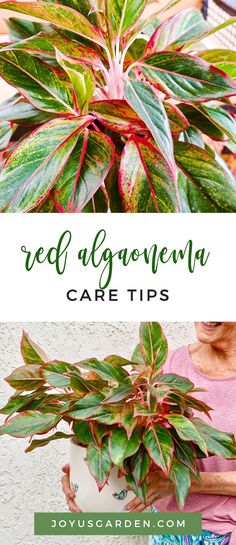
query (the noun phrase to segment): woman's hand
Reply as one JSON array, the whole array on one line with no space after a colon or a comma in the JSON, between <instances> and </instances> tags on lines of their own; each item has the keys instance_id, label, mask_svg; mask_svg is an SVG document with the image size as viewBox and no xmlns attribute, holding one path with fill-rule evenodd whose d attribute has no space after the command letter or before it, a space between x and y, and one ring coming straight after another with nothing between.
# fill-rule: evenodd
<instances>
[{"instance_id":1,"label":"woman's hand","mask_svg":"<svg viewBox=\"0 0 236 545\"><path fill-rule=\"evenodd\" d=\"M77 506L74 501L75 495L71 488L70 487L70 482L69 478L70 472L70 468L69 464L66 465L61 468L64 474L64 475L61 479L62 489L65 495L68 506L70 511L73 512L80 512L80 510Z\"/></svg>"},{"instance_id":2,"label":"woman's hand","mask_svg":"<svg viewBox=\"0 0 236 545\"><path fill-rule=\"evenodd\" d=\"M128 511L142 512L149 506L153 504L154 502L174 493L174 486L172 481L166 477L161 470L158 470L152 473L151 473L148 484L148 488L146 504L145 504L137 497L127 504L124 508Z\"/></svg>"}]
</instances>

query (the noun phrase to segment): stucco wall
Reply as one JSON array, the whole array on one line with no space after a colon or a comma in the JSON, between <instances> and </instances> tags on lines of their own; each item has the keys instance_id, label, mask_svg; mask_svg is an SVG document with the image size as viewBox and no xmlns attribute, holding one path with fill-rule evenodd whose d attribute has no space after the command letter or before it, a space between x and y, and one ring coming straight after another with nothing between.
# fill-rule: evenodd
<instances>
[{"instance_id":1,"label":"stucco wall","mask_svg":"<svg viewBox=\"0 0 236 545\"><path fill-rule=\"evenodd\" d=\"M68 447L66 440L51 444L30 454L25 454L24 450L27 440L18 440L5 436L0 439L0 542L4 545L73 545L77 544L84 545L101 544L105 541L107 545L126 545L128 540L130 545L142 545L146 544L146 538L140 537L73 537L39 537L33 536L33 512L38 511L66 511L67 509L60 487L61 467L68 459L67 451ZM21 363L19 348L22 329L23 327L37 343L41 345L50 358L58 358L71 363L88 356L96 355L102 358L111 353L119 353L128 358L137 341L138 323L57 323L0 323L0 406L4 403L11 392L10 388L2 379ZM192 325L187 323L169 323L163 325L168 337L170 347L175 347L191 342L194 338L194 333Z\"/></svg>"}]
</instances>

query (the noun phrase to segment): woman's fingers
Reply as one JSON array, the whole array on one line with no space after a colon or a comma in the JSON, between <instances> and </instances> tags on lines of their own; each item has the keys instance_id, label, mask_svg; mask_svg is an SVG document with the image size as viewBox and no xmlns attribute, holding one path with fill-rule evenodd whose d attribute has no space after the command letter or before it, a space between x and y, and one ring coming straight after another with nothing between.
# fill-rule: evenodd
<instances>
[{"instance_id":1,"label":"woman's fingers","mask_svg":"<svg viewBox=\"0 0 236 545\"><path fill-rule=\"evenodd\" d=\"M78 508L73 500L68 498L67 500L67 504L70 511L73 512L81 512L79 508Z\"/></svg>"},{"instance_id":2,"label":"woman's fingers","mask_svg":"<svg viewBox=\"0 0 236 545\"><path fill-rule=\"evenodd\" d=\"M70 485L69 479L68 475L64 475L61 479L62 489L66 497L73 499L75 496L74 492L71 490Z\"/></svg>"},{"instance_id":3,"label":"woman's fingers","mask_svg":"<svg viewBox=\"0 0 236 545\"><path fill-rule=\"evenodd\" d=\"M62 469L62 470L64 473L69 475L70 471L70 466L71 465L67 464L63 466Z\"/></svg>"},{"instance_id":4,"label":"woman's fingers","mask_svg":"<svg viewBox=\"0 0 236 545\"><path fill-rule=\"evenodd\" d=\"M142 501L137 497L134 498L134 499L125 506L125 510L130 511L138 511L140 507L144 505Z\"/></svg>"},{"instance_id":5,"label":"woman's fingers","mask_svg":"<svg viewBox=\"0 0 236 545\"><path fill-rule=\"evenodd\" d=\"M69 477L70 473L70 466L71 465L67 464L66 465L62 467L62 470L65 475L62 476L61 481L62 489L66 497L67 504L70 511L73 512L81 512L80 510L75 503L74 498L75 498L75 494L71 488L70 485L70 481Z\"/></svg>"}]
</instances>

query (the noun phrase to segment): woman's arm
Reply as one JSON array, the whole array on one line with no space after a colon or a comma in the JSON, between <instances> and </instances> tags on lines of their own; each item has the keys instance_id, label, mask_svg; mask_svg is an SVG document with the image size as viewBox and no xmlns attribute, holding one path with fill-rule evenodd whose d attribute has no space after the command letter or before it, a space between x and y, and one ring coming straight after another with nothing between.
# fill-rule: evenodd
<instances>
[{"instance_id":1,"label":"woman's arm","mask_svg":"<svg viewBox=\"0 0 236 545\"><path fill-rule=\"evenodd\" d=\"M231 471L229 472L214 473L206 472L200 473L201 477L201 480L192 479L190 490L191 493L198 493L218 495L236 496L236 471ZM126 505L126 510L138 512L146 509L146 507L170 495L174 494L175 489L173 483L159 470L152 473L149 483L148 488L147 501L146 505L137 497Z\"/></svg>"},{"instance_id":2,"label":"woman's arm","mask_svg":"<svg viewBox=\"0 0 236 545\"><path fill-rule=\"evenodd\" d=\"M201 481L193 480L190 491L193 493L199 493L208 494L223 495L236 496L236 471L230 471L228 472L204 472L200 473L201 477Z\"/></svg>"}]
</instances>

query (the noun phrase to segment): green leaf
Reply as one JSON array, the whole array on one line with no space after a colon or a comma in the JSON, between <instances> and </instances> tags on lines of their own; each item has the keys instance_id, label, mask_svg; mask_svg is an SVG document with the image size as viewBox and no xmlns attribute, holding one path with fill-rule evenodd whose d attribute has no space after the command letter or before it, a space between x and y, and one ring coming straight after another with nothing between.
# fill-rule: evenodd
<instances>
[{"instance_id":1,"label":"green leaf","mask_svg":"<svg viewBox=\"0 0 236 545\"><path fill-rule=\"evenodd\" d=\"M104 186L101 186L96 192L93 196L83 208L81 211L83 213L107 213L109 209L109 201L108 196L106 190Z\"/></svg>"},{"instance_id":2,"label":"green leaf","mask_svg":"<svg viewBox=\"0 0 236 545\"><path fill-rule=\"evenodd\" d=\"M93 426L94 434L99 445L101 445L104 437L109 435L110 434L110 430L109 426L102 424L98 423L94 424L93 422Z\"/></svg>"},{"instance_id":3,"label":"green leaf","mask_svg":"<svg viewBox=\"0 0 236 545\"><path fill-rule=\"evenodd\" d=\"M12 152L9 156L2 169L0 175L0 209L5 212L21 212L30 210L40 203L49 192L57 179L77 141L79 130L84 126L90 123L91 118L87 115L80 118L76 119L56 119L49 122L39 128L27 138L22 141Z\"/></svg>"},{"instance_id":4,"label":"green leaf","mask_svg":"<svg viewBox=\"0 0 236 545\"><path fill-rule=\"evenodd\" d=\"M159 383L164 384L171 387L181 391L184 392L188 392L192 390L194 386L192 382L190 380L186 378L173 373L167 373L169 374L164 374L157 378L158 382Z\"/></svg>"},{"instance_id":5,"label":"green leaf","mask_svg":"<svg viewBox=\"0 0 236 545\"><path fill-rule=\"evenodd\" d=\"M188 468L184 465L176 458L174 456L170 469L169 474L169 478L174 482L176 489L176 497L178 505L182 510L189 491L191 483L190 476L190 472Z\"/></svg>"},{"instance_id":6,"label":"green leaf","mask_svg":"<svg viewBox=\"0 0 236 545\"><path fill-rule=\"evenodd\" d=\"M10 416L17 412L20 412L26 408L30 405L31 405L35 398L38 398L40 390L36 390L38 391L31 393L33 394L19 395L19 394L12 396L6 404L0 411L1 414L6 414ZM38 399L36 403L41 403L42 399L44 399L44 397Z\"/></svg>"},{"instance_id":7,"label":"green leaf","mask_svg":"<svg viewBox=\"0 0 236 545\"><path fill-rule=\"evenodd\" d=\"M123 367L104 361L100 361L95 358L90 359L79 362L79 366L86 369L96 372L102 379L109 381L121 383L127 380L128 373Z\"/></svg>"},{"instance_id":8,"label":"green leaf","mask_svg":"<svg viewBox=\"0 0 236 545\"><path fill-rule=\"evenodd\" d=\"M194 187L196 202L196 209L193 211L198 211L198 193L200 203L203 198L210 207L215 206L221 209L222 212L236 212L236 185L227 173L216 161L209 152L194 145L181 142L176 142L175 147L175 157L177 164Z\"/></svg>"},{"instance_id":9,"label":"green leaf","mask_svg":"<svg viewBox=\"0 0 236 545\"><path fill-rule=\"evenodd\" d=\"M220 107L213 107L196 105L194 106L184 104L180 105L180 109L188 119L190 123L199 129L205 134L209 136L214 140L218 140L223 141L228 139L228 138L235 142L236 142L236 124L234 119L227 111Z\"/></svg>"},{"instance_id":10,"label":"green leaf","mask_svg":"<svg viewBox=\"0 0 236 545\"><path fill-rule=\"evenodd\" d=\"M236 83L221 71L201 59L183 53L163 51L144 58L136 63L143 73L152 84L172 98L193 102L197 102L234 95L236 91Z\"/></svg>"},{"instance_id":11,"label":"green leaf","mask_svg":"<svg viewBox=\"0 0 236 545\"><path fill-rule=\"evenodd\" d=\"M114 161L114 151L112 142L106 134L99 133L85 129L78 135L77 142L65 167L59 175L54 188L54 202L59 212L79 212L83 209L103 183Z\"/></svg>"},{"instance_id":12,"label":"green leaf","mask_svg":"<svg viewBox=\"0 0 236 545\"><path fill-rule=\"evenodd\" d=\"M181 439L188 441L192 441L198 445L203 452L207 455L207 448L206 443L203 438L198 431L191 421L184 416L176 414L177 415L173 414L169 415L164 416L168 421L175 429Z\"/></svg>"},{"instance_id":13,"label":"green leaf","mask_svg":"<svg viewBox=\"0 0 236 545\"><path fill-rule=\"evenodd\" d=\"M197 53L199 57L212 64L230 76L234 80L236 80L236 51L229 50L225 49L212 49Z\"/></svg>"},{"instance_id":14,"label":"green leaf","mask_svg":"<svg viewBox=\"0 0 236 545\"><path fill-rule=\"evenodd\" d=\"M87 460L89 469L91 473L96 480L98 485L99 491L101 491L103 487L106 483L109 477L110 471L112 467L112 462L109 453L108 446L105 444L98 448L91 445L87 449Z\"/></svg>"},{"instance_id":15,"label":"green leaf","mask_svg":"<svg viewBox=\"0 0 236 545\"><path fill-rule=\"evenodd\" d=\"M181 111L177 106L167 102L164 102L164 107L166 111L169 121L171 132L171 133L175 134L179 134L182 131L187 129L189 125L187 118L185 117Z\"/></svg>"},{"instance_id":16,"label":"green leaf","mask_svg":"<svg viewBox=\"0 0 236 545\"><path fill-rule=\"evenodd\" d=\"M143 430L141 426L136 426L132 432L130 436L128 436L129 438L125 454L125 458L128 458L134 455L137 451L141 443ZM136 425L137 421L134 417L133 420L135 424Z\"/></svg>"},{"instance_id":17,"label":"green leaf","mask_svg":"<svg viewBox=\"0 0 236 545\"><path fill-rule=\"evenodd\" d=\"M149 470L150 466L152 462L147 451L146 451L142 445L141 445L133 460L133 471L132 473L134 478L137 485L138 486L142 485L142 484L147 477Z\"/></svg>"},{"instance_id":18,"label":"green leaf","mask_svg":"<svg viewBox=\"0 0 236 545\"><path fill-rule=\"evenodd\" d=\"M2 121L13 121L18 124L23 125L38 125L43 122L48 121L53 117L53 115L39 110L34 107L24 99L23 100L18 93L4 101L0 105L0 117Z\"/></svg>"},{"instance_id":19,"label":"green leaf","mask_svg":"<svg viewBox=\"0 0 236 545\"><path fill-rule=\"evenodd\" d=\"M117 467L122 467L125 456L128 443L128 439L127 434L125 429L120 427L119 427L112 429L109 439L109 449L110 457L114 465L119 466Z\"/></svg>"},{"instance_id":20,"label":"green leaf","mask_svg":"<svg viewBox=\"0 0 236 545\"><path fill-rule=\"evenodd\" d=\"M178 13L170 17L161 23L151 37L146 47L145 54L148 55L158 51L169 50L180 50L184 45L193 40L202 38L210 28L210 25L206 22L199 9L192 8L182 10Z\"/></svg>"},{"instance_id":21,"label":"green leaf","mask_svg":"<svg viewBox=\"0 0 236 545\"><path fill-rule=\"evenodd\" d=\"M125 82L124 92L126 100L144 122L150 131L154 139L158 149L168 162L170 168L173 172L173 176L175 176L176 168L173 151L173 144L168 117L162 101L155 90L143 82L130 79Z\"/></svg>"},{"instance_id":22,"label":"green leaf","mask_svg":"<svg viewBox=\"0 0 236 545\"><path fill-rule=\"evenodd\" d=\"M211 453L229 459L236 459L236 443L233 434L228 433L220 431L208 425L199 418L196 417L191 419L196 428L203 437L207 447L207 450Z\"/></svg>"},{"instance_id":23,"label":"green leaf","mask_svg":"<svg viewBox=\"0 0 236 545\"><path fill-rule=\"evenodd\" d=\"M49 413L47 414L43 414L36 411L26 411L12 418L0 427L0 436L6 434L15 437L22 438L36 434L41 433L45 433L51 430L59 421L61 417L57 415Z\"/></svg>"},{"instance_id":24,"label":"green leaf","mask_svg":"<svg viewBox=\"0 0 236 545\"><path fill-rule=\"evenodd\" d=\"M122 424L123 426L126 430L129 440L137 424L137 420L134 416L134 405L129 403L130 404L125 405L122 411L122 416L121 414L122 420Z\"/></svg>"},{"instance_id":25,"label":"green leaf","mask_svg":"<svg viewBox=\"0 0 236 545\"><path fill-rule=\"evenodd\" d=\"M63 28L90 40L104 47L104 41L102 36L96 27L89 22L82 14L68 7L60 5L60 4L36 1L27 3L18 1L6 1L0 3L0 9L4 9L36 17L48 23L52 23L59 27Z\"/></svg>"},{"instance_id":26,"label":"green leaf","mask_svg":"<svg viewBox=\"0 0 236 545\"><path fill-rule=\"evenodd\" d=\"M70 386L70 377L66 376L69 370L73 369L73 366L67 363L55 360L46 364L41 368L42 374L46 382L51 386L59 388L66 388Z\"/></svg>"},{"instance_id":27,"label":"green leaf","mask_svg":"<svg viewBox=\"0 0 236 545\"><path fill-rule=\"evenodd\" d=\"M108 17L111 21L112 28L115 34L119 34L120 36L130 27L134 24L139 17L145 6L148 0L107 0Z\"/></svg>"},{"instance_id":28,"label":"green leaf","mask_svg":"<svg viewBox=\"0 0 236 545\"><path fill-rule=\"evenodd\" d=\"M11 18L4 20L7 27L10 42L14 43L27 38L36 34L42 30L46 26L41 23L23 19L11 17Z\"/></svg>"},{"instance_id":29,"label":"green leaf","mask_svg":"<svg viewBox=\"0 0 236 545\"><path fill-rule=\"evenodd\" d=\"M74 410L82 408L96 407L97 408L99 407L101 402L103 401L105 396L102 393L98 392L93 392L86 394L83 398L79 399L74 405Z\"/></svg>"},{"instance_id":30,"label":"green leaf","mask_svg":"<svg viewBox=\"0 0 236 545\"><path fill-rule=\"evenodd\" d=\"M134 388L133 387L128 385L129 386L120 386L116 388L113 388L103 402L104 405L108 403L116 403L126 399L131 396L134 392Z\"/></svg>"},{"instance_id":31,"label":"green leaf","mask_svg":"<svg viewBox=\"0 0 236 545\"><path fill-rule=\"evenodd\" d=\"M159 323L155 322L142 322L140 328L140 335L141 351L146 364L151 366L154 373L158 370L163 366L165 362L167 357L168 347L167 341L163 331Z\"/></svg>"},{"instance_id":32,"label":"green leaf","mask_svg":"<svg viewBox=\"0 0 236 545\"><path fill-rule=\"evenodd\" d=\"M174 392L169 394L169 399L177 403L178 404L182 402L186 403L187 410L188 409L192 409L196 411L203 412L210 418L209 412L213 409L205 403L197 399L196 399L189 395L185 394L181 392Z\"/></svg>"},{"instance_id":33,"label":"green leaf","mask_svg":"<svg viewBox=\"0 0 236 545\"><path fill-rule=\"evenodd\" d=\"M115 355L111 354L113 355L110 355L105 358L104 357L104 361L111 363L113 363L117 365L123 366L125 366L123 367L132 365L132 362L129 360L121 356Z\"/></svg>"},{"instance_id":34,"label":"green leaf","mask_svg":"<svg viewBox=\"0 0 236 545\"><path fill-rule=\"evenodd\" d=\"M174 452L175 456L180 462L188 467L192 472L196 472L196 454L194 446L191 443L181 440L175 430L176 429L171 429L170 433L174 442Z\"/></svg>"},{"instance_id":35,"label":"green leaf","mask_svg":"<svg viewBox=\"0 0 236 545\"><path fill-rule=\"evenodd\" d=\"M141 499L141 501L145 503L147 495L147 484L145 480L141 485L142 486L137 486L136 482L132 473L131 461L127 460L126 459L124 466L124 468L127 473L125 476L127 484L132 491L133 491L135 495Z\"/></svg>"},{"instance_id":36,"label":"green leaf","mask_svg":"<svg viewBox=\"0 0 236 545\"><path fill-rule=\"evenodd\" d=\"M0 151L4 150L8 145L12 136L13 132L13 128L12 124L7 121L1 120L0 125Z\"/></svg>"},{"instance_id":37,"label":"green leaf","mask_svg":"<svg viewBox=\"0 0 236 545\"><path fill-rule=\"evenodd\" d=\"M118 100L115 99L111 100L103 100L90 103L89 111L97 120L110 130L115 131L119 133L126 134L144 132L146 129L145 125L135 111L129 105L125 100Z\"/></svg>"},{"instance_id":38,"label":"green leaf","mask_svg":"<svg viewBox=\"0 0 236 545\"><path fill-rule=\"evenodd\" d=\"M47 355L46 355L38 345L31 340L28 334L24 331L23 332L23 333L21 341L21 353L24 361L26 365L31 364L41 365L45 363L48 359Z\"/></svg>"},{"instance_id":39,"label":"green leaf","mask_svg":"<svg viewBox=\"0 0 236 545\"><path fill-rule=\"evenodd\" d=\"M230 17L232 18L228 18L218 25L213 27L210 27L210 29L207 33L206 31L204 38L206 38L227 27L228 26L229 26L236 23L236 17ZM187 44L190 46L193 44L194 44L200 40L197 39L195 40L194 40Z\"/></svg>"},{"instance_id":40,"label":"green leaf","mask_svg":"<svg viewBox=\"0 0 236 545\"><path fill-rule=\"evenodd\" d=\"M8 383L11 386L17 390L32 390L41 387L45 382L40 370L40 366L33 364L34 365L30 365L25 366L25 365L17 368L5 379Z\"/></svg>"},{"instance_id":41,"label":"green leaf","mask_svg":"<svg viewBox=\"0 0 236 545\"><path fill-rule=\"evenodd\" d=\"M98 422L102 424L112 425L115 424L120 424L121 422L121 409L117 406L112 406L105 405L107 406L101 406L96 412L96 414L93 414L93 420Z\"/></svg>"},{"instance_id":42,"label":"green leaf","mask_svg":"<svg viewBox=\"0 0 236 545\"><path fill-rule=\"evenodd\" d=\"M62 67L68 75L73 87L75 91L76 98L80 113L82 113L87 105L90 101L92 99L95 87L95 82L94 77L91 71L85 66L76 60L71 59L56 48L56 57L57 61Z\"/></svg>"},{"instance_id":43,"label":"green leaf","mask_svg":"<svg viewBox=\"0 0 236 545\"><path fill-rule=\"evenodd\" d=\"M68 114L68 113L76 115L73 93L68 82L59 77L58 72L52 67L47 64L23 51L4 51L0 50L0 74L9 84L16 88L34 106L47 112Z\"/></svg>"},{"instance_id":44,"label":"green leaf","mask_svg":"<svg viewBox=\"0 0 236 545\"><path fill-rule=\"evenodd\" d=\"M158 424L151 424L145 432L143 438L143 443L151 458L157 466L161 468L166 475L169 470L173 455L173 442L169 433L164 427Z\"/></svg>"},{"instance_id":45,"label":"green leaf","mask_svg":"<svg viewBox=\"0 0 236 545\"><path fill-rule=\"evenodd\" d=\"M62 432L56 432L56 433L49 437L42 439L37 439L32 441L25 451L26 453L31 452L37 448L45 446L51 442L56 440L63 439L69 439L73 437L73 435L71 434L69 435Z\"/></svg>"},{"instance_id":46,"label":"green leaf","mask_svg":"<svg viewBox=\"0 0 236 545\"><path fill-rule=\"evenodd\" d=\"M73 424L73 431L75 435L78 442L83 445L87 445L94 442L94 438L92 433L91 430L91 425L89 422L83 421L74 421Z\"/></svg>"},{"instance_id":47,"label":"green leaf","mask_svg":"<svg viewBox=\"0 0 236 545\"><path fill-rule=\"evenodd\" d=\"M145 364L142 353L141 348L140 342L136 347L132 355L131 360L132 362L136 364L140 364L143 368L145 365Z\"/></svg>"},{"instance_id":48,"label":"green leaf","mask_svg":"<svg viewBox=\"0 0 236 545\"><path fill-rule=\"evenodd\" d=\"M201 132L193 126L189 126L180 136L180 141L190 143L195 145L203 149L205 149L205 145Z\"/></svg>"},{"instance_id":49,"label":"green leaf","mask_svg":"<svg viewBox=\"0 0 236 545\"><path fill-rule=\"evenodd\" d=\"M12 50L22 50L35 56L42 56L45 58L51 58L55 59L55 49L58 49L63 54L74 60L90 64L97 68L101 68L102 64L101 57L96 50L75 40L67 38L65 34L60 34L54 31L50 33L41 32L28 38L12 44L3 47L1 51Z\"/></svg>"},{"instance_id":50,"label":"green leaf","mask_svg":"<svg viewBox=\"0 0 236 545\"><path fill-rule=\"evenodd\" d=\"M119 189L122 201L124 211L133 213L150 212L177 212L179 207L174 176L167 162L155 147L150 143L143 139L135 137L131 137L127 142L122 153L119 174Z\"/></svg>"}]
</instances>

